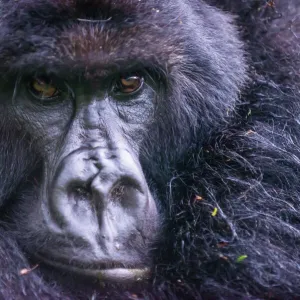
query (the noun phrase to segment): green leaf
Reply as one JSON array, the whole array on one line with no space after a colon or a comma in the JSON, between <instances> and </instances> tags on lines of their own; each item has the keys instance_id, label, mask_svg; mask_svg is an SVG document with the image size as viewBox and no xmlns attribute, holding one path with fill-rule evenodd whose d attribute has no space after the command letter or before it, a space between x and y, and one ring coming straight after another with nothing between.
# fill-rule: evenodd
<instances>
[{"instance_id":1,"label":"green leaf","mask_svg":"<svg viewBox=\"0 0 300 300\"><path fill-rule=\"evenodd\" d=\"M236 259L237 264L238 263L242 262L249 256L245 255L242 255L240 256Z\"/></svg>"}]
</instances>

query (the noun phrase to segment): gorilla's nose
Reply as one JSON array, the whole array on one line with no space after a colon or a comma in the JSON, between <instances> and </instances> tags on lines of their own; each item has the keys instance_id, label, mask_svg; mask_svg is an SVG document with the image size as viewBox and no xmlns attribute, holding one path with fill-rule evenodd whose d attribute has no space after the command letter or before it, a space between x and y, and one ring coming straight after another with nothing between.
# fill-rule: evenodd
<instances>
[{"instance_id":1,"label":"gorilla's nose","mask_svg":"<svg viewBox=\"0 0 300 300\"><path fill-rule=\"evenodd\" d=\"M49 201L52 218L62 228L78 228L94 227L95 231L102 230L101 227L106 228L105 223L110 223L109 227L113 227L118 230L118 225L114 224L117 217L121 217L125 213L138 218L142 218L143 214L142 212L149 204L150 193L140 166L133 154L125 149L116 149L112 150L100 147L91 149L79 149L66 156L60 164L53 181L51 189L52 191Z\"/></svg>"},{"instance_id":2,"label":"gorilla's nose","mask_svg":"<svg viewBox=\"0 0 300 300\"><path fill-rule=\"evenodd\" d=\"M113 276L117 277L119 273L131 277L132 271L126 271L120 261L127 261L128 265L135 268L138 261L144 268L145 264L141 259L139 250L134 249L131 245L139 245L141 250L154 237L158 223L158 215L156 205L146 183L141 167L134 155L125 149L116 149L112 150L98 147L79 149L69 154L62 160L57 169L50 188L45 222L49 222L50 233L58 234L60 238L59 243L53 245L53 249L62 249L61 242L66 252L77 247L75 253L84 253L84 257L75 256L74 266L81 265L81 261L89 260L94 262L95 267L101 269L102 275L109 275L103 271L114 266ZM62 252L61 256L64 261L68 260Z\"/></svg>"},{"instance_id":3,"label":"gorilla's nose","mask_svg":"<svg viewBox=\"0 0 300 300\"><path fill-rule=\"evenodd\" d=\"M132 209L136 206L138 206L139 198L139 194L141 195L145 193L143 189L143 184L135 174L125 174L115 169L103 168L95 175L85 181L81 182L76 179L70 182L69 187L67 187L69 201L72 201L77 204L82 201L91 201L95 207L101 210L108 204L112 202Z\"/></svg>"}]
</instances>

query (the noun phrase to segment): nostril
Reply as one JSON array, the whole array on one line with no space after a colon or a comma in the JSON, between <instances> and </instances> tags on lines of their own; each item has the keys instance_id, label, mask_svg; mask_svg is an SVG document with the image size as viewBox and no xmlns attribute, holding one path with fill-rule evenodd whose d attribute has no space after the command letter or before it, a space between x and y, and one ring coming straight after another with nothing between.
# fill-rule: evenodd
<instances>
[{"instance_id":1,"label":"nostril","mask_svg":"<svg viewBox=\"0 0 300 300\"><path fill-rule=\"evenodd\" d=\"M116 203L117 202L126 207L135 207L139 206L140 201L143 201L144 197L144 192L140 183L136 180L132 178L128 177L124 177L121 179L115 184L114 185L110 191L109 196L109 200Z\"/></svg>"},{"instance_id":2,"label":"nostril","mask_svg":"<svg viewBox=\"0 0 300 300\"><path fill-rule=\"evenodd\" d=\"M90 188L88 186L77 184L73 184L69 189L68 195L70 199L74 199L76 202L81 201L91 200L92 196L92 192Z\"/></svg>"},{"instance_id":3,"label":"nostril","mask_svg":"<svg viewBox=\"0 0 300 300\"><path fill-rule=\"evenodd\" d=\"M80 197L85 198L86 198L90 196L91 194L86 188L82 187L77 187L74 189L74 193L77 197L82 198Z\"/></svg>"},{"instance_id":4,"label":"nostril","mask_svg":"<svg viewBox=\"0 0 300 300\"><path fill-rule=\"evenodd\" d=\"M120 184L119 184L115 186L112 190L110 194L111 198L114 199L122 199L120 198L124 195L125 191L125 186Z\"/></svg>"}]
</instances>

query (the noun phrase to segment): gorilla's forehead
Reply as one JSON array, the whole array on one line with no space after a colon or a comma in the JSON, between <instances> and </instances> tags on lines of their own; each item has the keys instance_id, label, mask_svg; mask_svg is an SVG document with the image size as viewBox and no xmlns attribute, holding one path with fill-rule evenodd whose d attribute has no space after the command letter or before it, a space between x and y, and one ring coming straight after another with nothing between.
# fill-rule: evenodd
<instances>
[{"instance_id":1,"label":"gorilla's forehead","mask_svg":"<svg viewBox=\"0 0 300 300\"><path fill-rule=\"evenodd\" d=\"M6 28L0 38L0 58L15 69L24 68L29 69L37 65L42 68L65 69L66 65L71 68L98 69L110 68L115 65L121 66L147 62L147 64L168 68L179 62L182 58L184 43L180 38L181 34L177 34L181 29L181 19L174 16L173 20L166 22L164 15L164 7L160 1L147 1L131 0L109 1L67 0L63 1L55 0L26 0L22 1L3 1L2 6L6 12L1 20L1 25Z\"/></svg>"},{"instance_id":2,"label":"gorilla's forehead","mask_svg":"<svg viewBox=\"0 0 300 300\"><path fill-rule=\"evenodd\" d=\"M56 42L56 51L59 57L65 58L82 65L90 64L90 67L100 69L116 65L120 66L140 63L144 65L152 64L156 66L171 66L180 55L182 51L180 45L174 45L174 41L160 32L149 34L149 29L138 25L123 27L116 24L111 25L107 24L103 25L91 24L81 22L70 27L66 28L58 38Z\"/></svg>"}]
</instances>

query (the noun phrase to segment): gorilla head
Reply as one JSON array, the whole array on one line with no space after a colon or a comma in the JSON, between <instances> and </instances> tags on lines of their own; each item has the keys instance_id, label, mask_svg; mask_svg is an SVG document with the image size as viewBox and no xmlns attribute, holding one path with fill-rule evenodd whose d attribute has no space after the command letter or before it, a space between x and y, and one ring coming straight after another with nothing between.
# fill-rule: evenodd
<instances>
[{"instance_id":1,"label":"gorilla head","mask_svg":"<svg viewBox=\"0 0 300 300\"><path fill-rule=\"evenodd\" d=\"M3 82L6 88L6 118L14 121L14 126L18 125L31 144L31 151L26 155L35 157L36 164L31 164L27 183L16 191L22 199L17 200L12 209L20 241L29 253L50 264L70 270L114 280L130 279L145 275L151 265L148 258L148 252L155 237L161 217L157 209L166 201L165 197L155 197L155 189L151 192L149 186L151 181L155 185L155 175L161 171L157 165L169 159L164 152L176 159L191 140L193 133L209 131L224 120L236 101L238 89L244 78L244 68L242 52L227 18L216 11L203 6L202 13L205 18L190 20L183 14L176 17L183 9L182 4L173 4L174 18L163 18L168 3L155 3L96 1L75 2L65 1L21 1L18 5L6 3L3 22L7 27L2 32L7 41L3 43L0 53L12 53L18 43L18 53L11 55L5 64L14 78ZM184 22L200 28L196 32L204 42L200 45L192 45L186 41L187 35ZM216 40L210 40L206 27L220 36L217 46ZM150 180L146 181L142 166L144 166ZM221 18L217 26L211 16ZM229 51L236 53L228 59ZM10 21L13 15L13 27Z\"/></svg>"},{"instance_id":2,"label":"gorilla head","mask_svg":"<svg viewBox=\"0 0 300 300\"><path fill-rule=\"evenodd\" d=\"M2 0L0 22L1 123L0 128L1 234L0 249L9 259L0 265L8 270L0 280L0 296L17 299L24 296L34 299L68 297L80 297L80 280L87 280L97 298L116 292L112 286L119 286L114 298L131 297L127 290L141 293L141 297L164 298L212 296L263 295L277 281L272 278L262 279L279 269L271 261L276 255L275 240L282 240L266 228L274 223L270 213L293 203L295 198L287 195L293 177L286 177L292 170L290 149L277 150L283 140L276 137L288 135L274 117L279 107L271 108L265 100L265 108L258 108L245 91L244 102L239 99L247 81L250 86L252 70L247 73L245 48L229 15L200 1L90 0L24 0L14 1ZM41 265L33 273L20 278L20 267L28 267L28 262ZM278 279L280 289L287 291L296 277L291 277L285 287L282 279ZM277 234L288 234L281 218L277 216L281 227ZM272 172L265 162L265 158L278 163ZM76 283L69 292L64 282L65 278ZM284 202L273 204L275 195L281 194ZM249 256L249 268L246 272L241 262ZM268 82L264 86L269 93L276 89ZM153 287L138 286L140 282L153 282ZM6 247L17 253L10 260ZM258 265L257 276L252 269L255 261ZM278 253L289 250L278 245ZM110 286L105 292L101 282ZM263 207L270 208L266 217ZM266 253L272 256L262 261ZM14 285L5 288L10 280Z\"/></svg>"}]
</instances>

